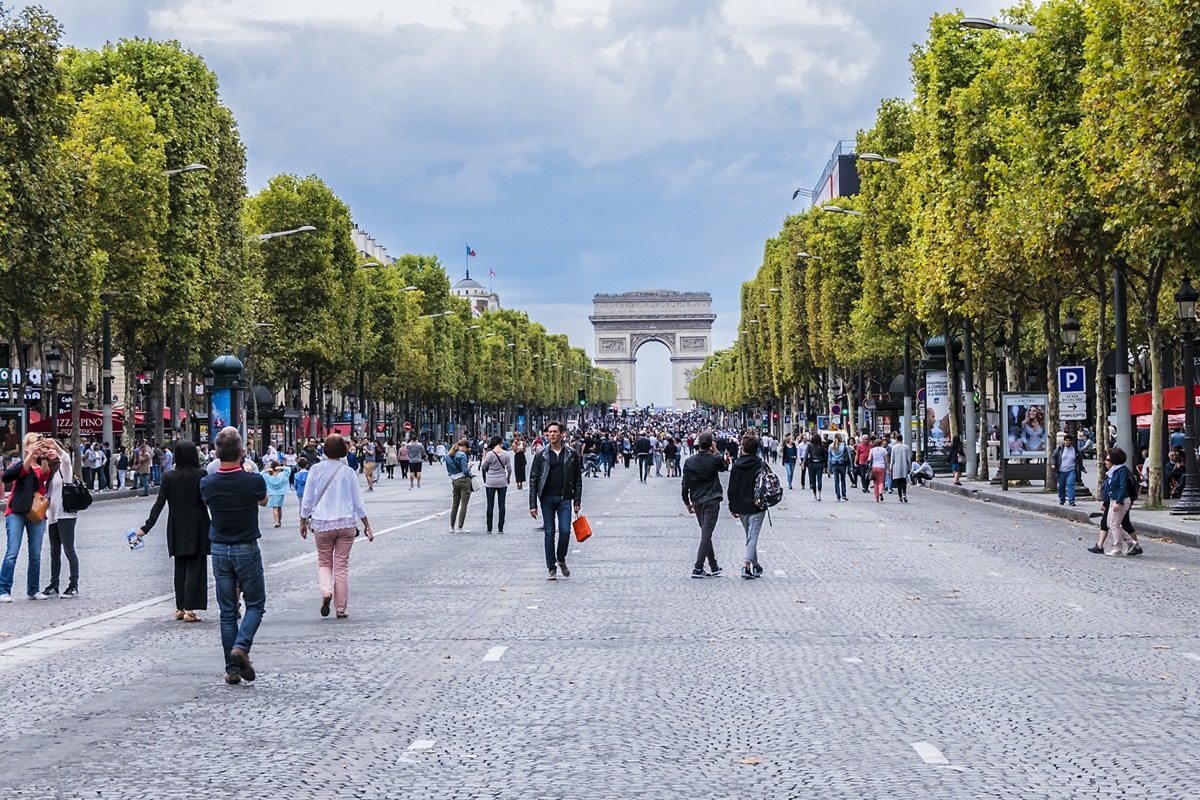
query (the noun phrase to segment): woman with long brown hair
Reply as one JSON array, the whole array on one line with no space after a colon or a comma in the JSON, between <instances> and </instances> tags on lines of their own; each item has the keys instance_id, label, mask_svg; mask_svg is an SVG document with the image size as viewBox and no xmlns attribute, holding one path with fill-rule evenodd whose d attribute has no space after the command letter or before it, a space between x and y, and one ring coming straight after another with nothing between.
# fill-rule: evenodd
<instances>
[{"instance_id":1,"label":"woman with long brown hair","mask_svg":"<svg viewBox=\"0 0 1200 800\"><path fill-rule=\"evenodd\" d=\"M452 446L445 459L446 469L452 483L452 507L450 515L450 532L469 533L463 527L470 497L473 490L469 461L470 445L465 436Z\"/></svg>"}]
</instances>

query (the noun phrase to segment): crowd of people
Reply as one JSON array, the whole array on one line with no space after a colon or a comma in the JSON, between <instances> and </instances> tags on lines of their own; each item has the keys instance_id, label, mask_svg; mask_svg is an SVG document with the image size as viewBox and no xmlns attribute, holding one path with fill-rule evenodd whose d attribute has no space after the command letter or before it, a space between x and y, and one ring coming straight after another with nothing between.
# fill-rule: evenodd
<instances>
[{"instance_id":1,"label":"crowd of people","mask_svg":"<svg viewBox=\"0 0 1200 800\"><path fill-rule=\"evenodd\" d=\"M742 525L746 543L740 577L753 581L764 574L757 546L769 510L785 493L772 465L782 463L787 490L807 488L820 503L826 476L832 480L836 501L849 502L854 488L882 503L890 495L907 504L909 486L933 479L933 468L900 435L847 437L841 432L795 431L781 438L721 427L700 413L637 417L607 417L583 431L550 421L538 437L465 437L451 444L421 440L309 438L285 448L273 442L259 452L248 451L236 428L223 428L210 446L183 441L162 449L140 441L131 458L138 488L159 487L155 503L135 534L137 541L150 534L166 509L166 544L174 564L175 618L197 623L208 606L208 565L212 565L228 683L255 680L250 652L265 606L258 509L269 506L274 527L283 527L284 499L293 491L299 503L299 534L314 539L318 556L319 614L348 617L350 552L357 537L374 538L358 476L371 493L379 480L395 480L396 466L411 490L419 489L426 469L446 472L450 485L449 532L463 534L472 494L484 490L486 533L505 533L509 487L528 492L528 510L542 532L548 580L572 575L567 562L574 517L580 513L587 479L609 477L618 464L637 469L640 483L661 478L679 479L683 503L699 524L700 540L691 574L694 579L721 576L712 539L723 501ZM29 433L24 440L23 455L5 469L7 549L0 575L0 602L9 602L21 544L27 542L26 594L34 600L79 594L80 565L75 548L76 511L64 505L64 488L73 482L75 459L85 468L85 479L101 490L112 458L102 443L73 451L49 436ZM1126 556L1142 553L1128 513L1140 485L1119 447L1109 449L1099 541L1090 551ZM1053 456L1061 502L1074 505L1074 487L1083 465L1078 443L1062 435ZM51 547L50 582L40 589L42 538L48 528ZM721 473L728 473L728 486L722 488ZM118 476L125 455L118 453Z\"/></svg>"}]
</instances>

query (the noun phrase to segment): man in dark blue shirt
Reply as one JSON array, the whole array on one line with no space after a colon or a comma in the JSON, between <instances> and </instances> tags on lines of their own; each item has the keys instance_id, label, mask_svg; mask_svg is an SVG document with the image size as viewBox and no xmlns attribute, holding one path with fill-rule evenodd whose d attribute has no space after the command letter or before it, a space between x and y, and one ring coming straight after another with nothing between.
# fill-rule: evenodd
<instances>
[{"instance_id":1,"label":"man in dark blue shirt","mask_svg":"<svg viewBox=\"0 0 1200 800\"><path fill-rule=\"evenodd\" d=\"M264 573L259 546L258 507L267 504L266 483L260 474L244 472L242 465L245 452L240 434L236 428L226 427L219 432L214 443L221 465L219 471L201 479L200 490L211 517L210 535L212 563L219 609L223 651L225 655L225 681L229 684L255 680L256 675L249 658L254 636L261 622L265 609L265 588ZM238 589L246 602L246 613L238 627Z\"/></svg>"}]
</instances>

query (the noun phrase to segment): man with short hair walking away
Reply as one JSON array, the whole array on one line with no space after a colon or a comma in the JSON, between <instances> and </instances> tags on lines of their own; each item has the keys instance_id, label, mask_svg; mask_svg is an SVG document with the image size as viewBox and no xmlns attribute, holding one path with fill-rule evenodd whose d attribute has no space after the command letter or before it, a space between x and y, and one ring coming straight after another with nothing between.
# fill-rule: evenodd
<instances>
[{"instance_id":1,"label":"man with short hair walking away","mask_svg":"<svg viewBox=\"0 0 1200 800\"><path fill-rule=\"evenodd\" d=\"M535 455L530 473L529 508L531 517L537 520L539 501L543 517L544 548L549 580L556 580L559 570L565 578L572 574L565 561L569 547L572 529L571 518L572 508L575 513L580 511L583 486L581 458L572 448L564 446L562 439L562 425L558 422L549 422L546 431L547 445ZM555 541L556 526L558 535L557 548Z\"/></svg>"},{"instance_id":2,"label":"man with short hair walking away","mask_svg":"<svg viewBox=\"0 0 1200 800\"><path fill-rule=\"evenodd\" d=\"M719 474L728 468L726 458L716 453L712 434L706 431L700 435L696 443L697 452L686 460L683 466L682 499L690 514L695 514L701 533L700 543L692 573L693 578L717 577L723 572L715 557L712 537L718 518L723 495ZM704 567L706 560L711 570L706 573Z\"/></svg>"},{"instance_id":3,"label":"man with short hair walking away","mask_svg":"<svg viewBox=\"0 0 1200 800\"><path fill-rule=\"evenodd\" d=\"M210 531L211 555L220 620L226 683L237 684L242 680L253 681L256 675L249 658L254 636L265 612L265 586L263 566L259 546L258 507L267 505L268 499L265 481L261 474L246 472L243 468L244 449L242 439L236 427L226 427L219 432L215 440L216 452L221 464L218 471L201 479L200 493L211 515ZM238 589L245 601L246 613L238 626Z\"/></svg>"},{"instance_id":4,"label":"man with short hair walking away","mask_svg":"<svg viewBox=\"0 0 1200 800\"><path fill-rule=\"evenodd\" d=\"M408 465L408 472L410 483L410 491L414 486L420 488L423 459L425 455L424 448L414 434L406 446L409 458Z\"/></svg>"},{"instance_id":5,"label":"man with short hair walking away","mask_svg":"<svg viewBox=\"0 0 1200 800\"><path fill-rule=\"evenodd\" d=\"M647 481L651 464L651 454L653 447L651 439L643 432L634 443L634 453L637 458L640 482L644 483Z\"/></svg>"}]
</instances>

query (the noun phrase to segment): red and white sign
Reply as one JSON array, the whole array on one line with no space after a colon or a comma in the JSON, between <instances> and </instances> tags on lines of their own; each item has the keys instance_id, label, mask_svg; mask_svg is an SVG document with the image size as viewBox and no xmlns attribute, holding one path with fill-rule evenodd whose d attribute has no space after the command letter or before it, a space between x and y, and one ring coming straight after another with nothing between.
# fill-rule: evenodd
<instances>
[{"instance_id":1,"label":"red and white sign","mask_svg":"<svg viewBox=\"0 0 1200 800\"><path fill-rule=\"evenodd\" d=\"M413 426L411 422L406 421L403 425L403 429L407 432L411 431Z\"/></svg>"},{"instance_id":2,"label":"red and white sign","mask_svg":"<svg viewBox=\"0 0 1200 800\"><path fill-rule=\"evenodd\" d=\"M100 437L103 432L103 413L91 410L80 410L80 434L84 437ZM55 435L63 438L70 437L72 430L72 414L68 412L57 415L55 419ZM50 433L51 423L50 419L44 419L30 425L30 432ZM113 432L116 437L123 433L123 421L118 414L113 420Z\"/></svg>"}]
</instances>

